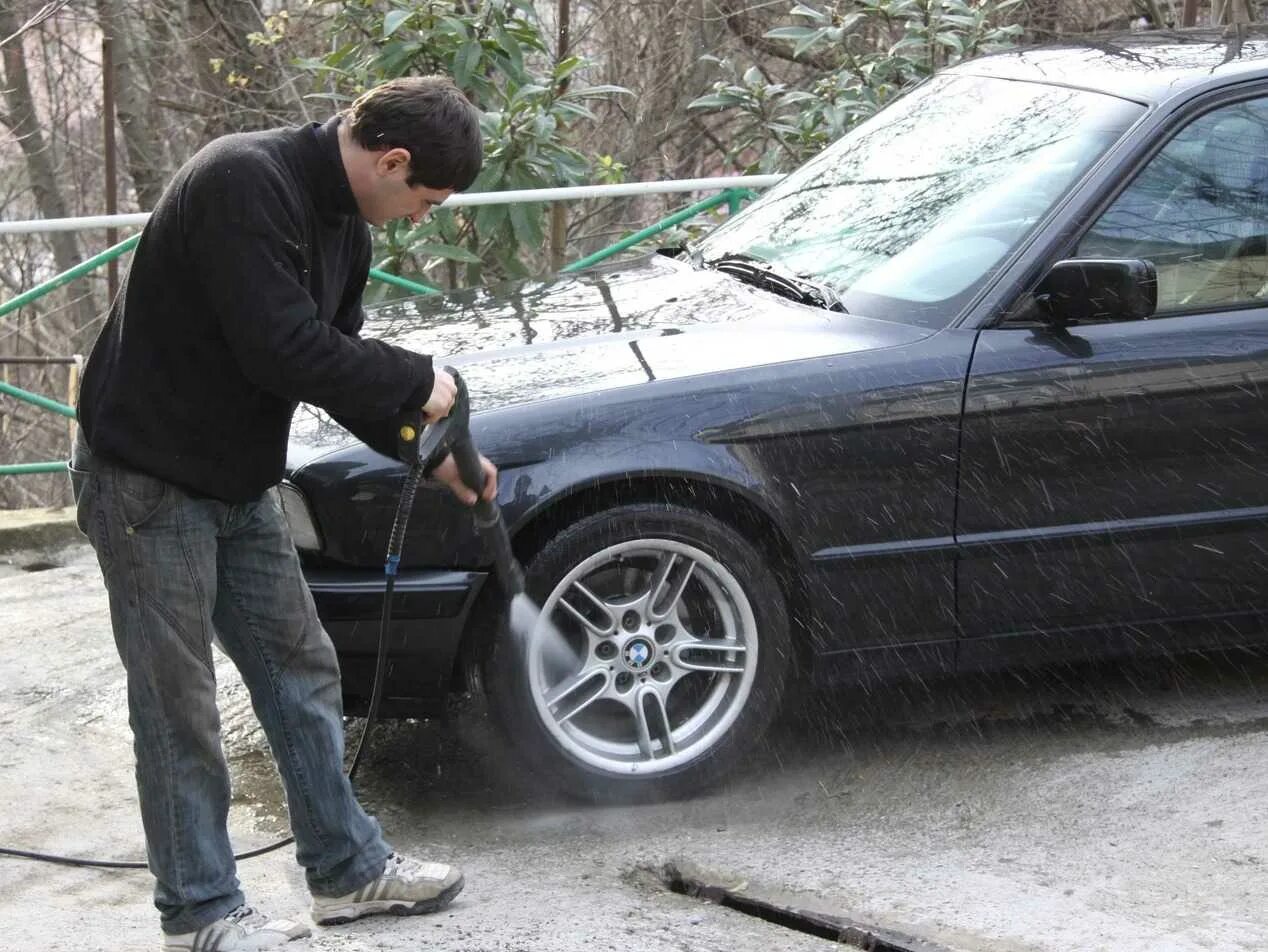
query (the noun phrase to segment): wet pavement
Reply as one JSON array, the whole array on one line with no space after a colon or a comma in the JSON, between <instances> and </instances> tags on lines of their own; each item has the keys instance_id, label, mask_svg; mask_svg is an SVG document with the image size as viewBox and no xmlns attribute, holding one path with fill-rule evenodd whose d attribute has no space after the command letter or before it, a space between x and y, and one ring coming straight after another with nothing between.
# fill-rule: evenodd
<instances>
[{"instance_id":1,"label":"wet pavement","mask_svg":"<svg viewBox=\"0 0 1268 952\"><path fill-rule=\"evenodd\" d=\"M1268 660L1222 657L1133 663L802 694L751 761L725 784L688 801L647 806L586 806L526 792L509 777L475 712L451 723L396 723L377 731L363 769L361 795L401 851L463 864L469 885L454 906L437 916L361 923L320 931L296 949L332 950L815 950L841 945L668 889L663 876L668 865L752 899L888 929L921 947L963 950L1268 950ZM0 844L129 858L141 853L121 671L113 650L101 583L87 548L75 547L0 572ZM156 949L157 932L147 873L80 870L0 859L1 949ZM279 786L240 683L223 660L219 667L226 748L236 779L231 825L238 848L257 847L286 828ZM306 909L304 882L289 849L241 864L249 899L272 913L294 915Z\"/></svg>"}]
</instances>

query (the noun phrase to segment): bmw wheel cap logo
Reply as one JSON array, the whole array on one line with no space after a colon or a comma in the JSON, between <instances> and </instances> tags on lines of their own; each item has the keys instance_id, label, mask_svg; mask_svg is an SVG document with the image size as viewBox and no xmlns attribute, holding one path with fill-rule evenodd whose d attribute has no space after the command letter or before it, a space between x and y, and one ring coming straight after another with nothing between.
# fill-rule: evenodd
<instances>
[{"instance_id":1,"label":"bmw wheel cap logo","mask_svg":"<svg viewBox=\"0 0 1268 952\"><path fill-rule=\"evenodd\" d=\"M649 642L641 638L636 638L627 643L623 652L624 659L628 667L635 670L641 670L647 667L652 659L652 648Z\"/></svg>"}]
</instances>

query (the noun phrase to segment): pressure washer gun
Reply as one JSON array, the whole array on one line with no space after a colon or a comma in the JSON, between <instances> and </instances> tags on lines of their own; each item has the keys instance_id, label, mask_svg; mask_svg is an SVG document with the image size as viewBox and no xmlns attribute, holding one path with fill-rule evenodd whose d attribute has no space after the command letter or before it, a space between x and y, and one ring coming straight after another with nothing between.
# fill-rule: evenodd
<instances>
[{"instance_id":1,"label":"pressure washer gun","mask_svg":"<svg viewBox=\"0 0 1268 952\"><path fill-rule=\"evenodd\" d=\"M425 474L452 452L462 482L479 496L485 485L484 472L469 430L470 408L467 386L455 369L446 367L456 382L456 397L450 413L439 421L427 425L420 408L403 412L397 419L397 456L410 467L404 482L390 536L385 565L384 607L380 626L374 679L364 727L353 754L348 776L354 775L360 763L370 728L377 718L384 688L394 590L407 527L418 485ZM507 595L513 602L526 591L523 571L514 556L506 527L498 503L478 498L473 508L477 529L483 534L491 534L497 573Z\"/></svg>"},{"instance_id":2,"label":"pressure washer gun","mask_svg":"<svg viewBox=\"0 0 1268 952\"><path fill-rule=\"evenodd\" d=\"M460 374L451 366L445 370L453 377L457 390L453 405L447 417L429 425L425 424L420 407L401 414L397 431L397 449L399 458L411 467L403 494L408 491L410 507L420 476L452 453L461 481L479 497L485 485L484 472L470 433L470 403L467 388ZM479 532L490 537L499 578L508 596L512 597L524 591L523 571L513 553L508 532L497 502L478 498L473 508L474 519ZM400 557L408 509L402 519L399 515L394 524L389 552L390 573L394 573Z\"/></svg>"}]
</instances>

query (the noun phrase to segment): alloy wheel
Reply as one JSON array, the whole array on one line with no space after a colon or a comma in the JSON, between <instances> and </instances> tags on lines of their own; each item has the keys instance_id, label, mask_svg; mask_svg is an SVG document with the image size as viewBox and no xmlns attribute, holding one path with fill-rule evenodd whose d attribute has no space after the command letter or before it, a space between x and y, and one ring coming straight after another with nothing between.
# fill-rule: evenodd
<instances>
[{"instance_id":1,"label":"alloy wheel","mask_svg":"<svg viewBox=\"0 0 1268 952\"><path fill-rule=\"evenodd\" d=\"M700 757L720 742L748 703L758 664L758 632L752 608L742 585L724 565L704 550L673 539L630 540L604 548L569 570L545 599L540 622L528 643L527 670L536 709L550 735L568 753L592 767L617 775L657 775Z\"/></svg>"}]
</instances>

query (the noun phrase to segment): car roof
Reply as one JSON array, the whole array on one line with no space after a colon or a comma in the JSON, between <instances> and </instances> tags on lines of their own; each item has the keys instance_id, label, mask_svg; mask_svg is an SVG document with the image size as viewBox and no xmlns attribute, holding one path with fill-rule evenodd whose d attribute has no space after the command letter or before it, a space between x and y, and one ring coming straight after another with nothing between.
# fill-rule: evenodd
<instances>
[{"instance_id":1,"label":"car roof","mask_svg":"<svg viewBox=\"0 0 1268 952\"><path fill-rule=\"evenodd\" d=\"M1223 30L1195 29L1090 35L1045 45L1019 48L974 59L946 71L953 74L971 74L1072 86L1106 93L1148 104L1158 104L1181 95L1268 75L1268 24Z\"/></svg>"}]
</instances>

